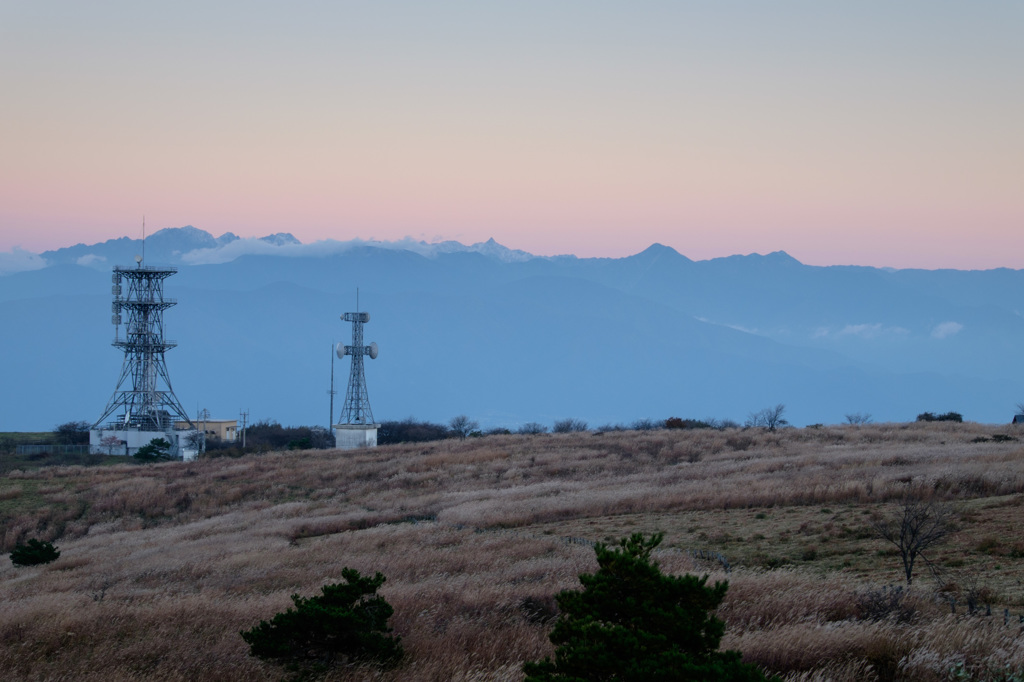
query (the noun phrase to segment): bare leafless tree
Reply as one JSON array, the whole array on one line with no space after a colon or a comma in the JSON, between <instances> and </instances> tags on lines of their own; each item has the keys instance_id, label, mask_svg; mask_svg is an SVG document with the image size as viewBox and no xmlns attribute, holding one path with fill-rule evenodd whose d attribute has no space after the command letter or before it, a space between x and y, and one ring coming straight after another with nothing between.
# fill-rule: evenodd
<instances>
[{"instance_id":1,"label":"bare leafless tree","mask_svg":"<svg viewBox=\"0 0 1024 682\"><path fill-rule=\"evenodd\" d=\"M873 529L878 536L896 547L900 555L908 586L912 583L913 571L915 560L926 550L940 543L950 534L955 514L952 508L947 504L908 494L889 514L876 516L871 523Z\"/></svg>"},{"instance_id":2,"label":"bare leafless tree","mask_svg":"<svg viewBox=\"0 0 1024 682\"><path fill-rule=\"evenodd\" d=\"M565 433L582 432L587 431L588 425L586 421L574 418L565 418L567 419L556 420L553 425L552 429L552 433Z\"/></svg>"},{"instance_id":3,"label":"bare leafless tree","mask_svg":"<svg viewBox=\"0 0 1024 682\"><path fill-rule=\"evenodd\" d=\"M848 424L855 425L860 425L872 423L872 417L870 413L852 413L844 415Z\"/></svg>"},{"instance_id":4,"label":"bare leafless tree","mask_svg":"<svg viewBox=\"0 0 1024 682\"><path fill-rule=\"evenodd\" d=\"M785 405L780 403L773 407L765 408L757 412L751 413L748 417L746 425L753 427L765 427L770 431L774 431L779 427L788 425L788 421L783 418L785 410Z\"/></svg>"},{"instance_id":5,"label":"bare leafless tree","mask_svg":"<svg viewBox=\"0 0 1024 682\"><path fill-rule=\"evenodd\" d=\"M109 455L114 455L114 447L119 448L125 443L116 436L112 435L108 435L100 440L100 444L107 449Z\"/></svg>"},{"instance_id":6,"label":"bare leafless tree","mask_svg":"<svg viewBox=\"0 0 1024 682\"><path fill-rule=\"evenodd\" d=\"M465 415L459 415L450 419L449 427L452 434L461 439L464 439L479 428L479 423Z\"/></svg>"},{"instance_id":7,"label":"bare leafless tree","mask_svg":"<svg viewBox=\"0 0 1024 682\"><path fill-rule=\"evenodd\" d=\"M203 432L197 429L189 432L185 438L185 442L186 446L197 451L202 451L205 444L206 439L204 436Z\"/></svg>"}]
</instances>

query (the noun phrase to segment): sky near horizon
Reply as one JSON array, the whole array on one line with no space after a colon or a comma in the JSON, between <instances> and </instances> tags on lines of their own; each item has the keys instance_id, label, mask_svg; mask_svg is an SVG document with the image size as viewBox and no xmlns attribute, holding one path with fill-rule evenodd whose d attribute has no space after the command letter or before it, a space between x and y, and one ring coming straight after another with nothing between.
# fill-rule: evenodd
<instances>
[{"instance_id":1,"label":"sky near horizon","mask_svg":"<svg viewBox=\"0 0 1024 682\"><path fill-rule=\"evenodd\" d=\"M193 2L157 3L0 0L0 252L33 251L139 234L143 214L149 231L190 224L216 235L230 231L246 238L287 231L305 242L326 239L487 240L541 255L626 256L659 241L694 259L783 249L805 263L965 269L1024 266L1024 2L732 2L564 0L505 2Z\"/></svg>"}]
</instances>

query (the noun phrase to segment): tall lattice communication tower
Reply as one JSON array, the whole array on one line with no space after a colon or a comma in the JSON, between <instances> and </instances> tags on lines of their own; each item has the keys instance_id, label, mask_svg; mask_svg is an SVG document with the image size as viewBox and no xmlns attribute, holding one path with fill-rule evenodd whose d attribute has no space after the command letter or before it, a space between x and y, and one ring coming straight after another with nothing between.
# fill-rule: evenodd
<instances>
[{"instance_id":1,"label":"tall lattice communication tower","mask_svg":"<svg viewBox=\"0 0 1024 682\"><path fill-rule=\"evenodd\" d=\"M177 268L144 266L142 256L136 256L136 268L114 267L112 279L112 321L116 329L114 346L124 351L124 360L116 388L101 417L93 424L93 429L171 433L175 421L184 422L195 428L172 390L164 353L177 345L164 337L163 312L177 303L163 296L163 281L177 272ZM125 325L125 336L121 340L119 332L123 321Z\"/></svg>"},{"instance_id":2,"label":"tall lattice communication tower","mask_svg":"<svg viewBox=\"0 0 1024 682\"><path fill-rule=\"evenodd\" d=\"M345 449L375 446L377 430L379 425L375 423L367 392L364 368L364 357L376 358L378 354L377 343L363 344L363 324L368 323L370 318L367 312L350 312L341 316L342 320L352 323L352 345L337 344L336 351L338 358L351 357L350 373L346 395L338 423L334 425L336 443L338 448Z\"/></svg>"}]
</instances>

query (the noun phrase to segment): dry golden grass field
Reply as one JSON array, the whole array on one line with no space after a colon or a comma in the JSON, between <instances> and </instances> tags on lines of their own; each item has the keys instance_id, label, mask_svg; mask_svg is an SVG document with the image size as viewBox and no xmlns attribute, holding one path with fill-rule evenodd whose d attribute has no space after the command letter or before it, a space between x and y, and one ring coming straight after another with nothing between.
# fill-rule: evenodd
<instances>
[{"instance_id":1,"label":"dry golden grass field","mask_svg":"<svg viewBox=\"0 0 1024 682\"><path fill-rule=\"evenodd\" d=\"M57 562L37 567L13 567L5 554L0 568L0 670L4 680L277 680L282 669L252 658L238 633L290 605L289 594L314 595L346 566L387 575L381 594L396 608L391 623L404 642L406 661L392 672L340 667L328 680L522 680L521 663L552 653L548 638L556 591L578 586L577 574L597 567L589 541L614 540L635 531L666 533L657 559L665 571L706 573L731 585L718 615L727 622L725 647L741 650L745 659L789 680L1009 680L1024 667L1024 534L1024 430L973 424L930 423L764 430L675 430L472 438L354 452L306 451L181 463L54 467L10 471L0 478L0 539L4 553L29 536L56 542L63 554ZM904 580L899 555L871 532L871 518L891 513L908 492L956 510L955 530L916 567L914 585L897 606L878 609ZM715 559L693 558L692 551L723 554L732 571ZM980 601L972 615L965 604L972 595Z\"/></svg>"}]
</instances>

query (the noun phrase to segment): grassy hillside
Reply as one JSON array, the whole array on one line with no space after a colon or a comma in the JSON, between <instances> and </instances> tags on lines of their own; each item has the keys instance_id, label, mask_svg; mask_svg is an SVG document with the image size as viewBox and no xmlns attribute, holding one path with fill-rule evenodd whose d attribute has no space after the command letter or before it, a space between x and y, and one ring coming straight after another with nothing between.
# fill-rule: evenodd
<instances>
[{"instance_id":1,"label":"grassy hillside","mask_svg":"<svg viewBox=\"0 0 1024 682\"><path fill-rule=\"evenodd\" d=\"M106 463L123 462L123 458L81 453L70 453L48 452L28 454L17 454L17 445L53 445L57 439L52 431L45 432L0 432L0 476L5 476L10 472L16 470L29 470L52 466L65 466L78 465L89 466ZM58 445L54 450L60 449Z\"/></svg>"},{"instance_id":2,"label":"grassy hillside","mask_svg":"<svg viewBox=\"0 0 1024 682\"><path fill-rule=\"evenodd\" d=\"M727 623L726 646L789 680L946 680L961 662L976 677L1024 660L1018 615L1024 611L1024 537L1024 432L970 424L935 423L812 428L781 431L666 431L495 437L382 448L359 452L313 451L153 465L72 466L10 471L0 481L0 517L3 551L29 536L56 541L63 554L55 564L24 569L0 563L0 668L21 679L280 679L281 670L250 658L238 632L289 606L292 592L310 596L347 566L389 577L381 592L396 608L392 623L409 653L404 667L386 674L348 668L332 673L335 680L521 680L520 663L552 652L547 638L557 590L578 586L577 573L596 568L589 542L659 530L667 535L658 559L667 571L708 573L731 584L719 614ZM902 600L881 587L903 583L901 560L870 530L873 516L891 514L908 491L957 510L956 530L916 569L914 586ZM732 572L716 559L694 558L693 551L724 555ZM966 614L967 596L979 596L980 613Z\"/></svg>"}]
</instances>

